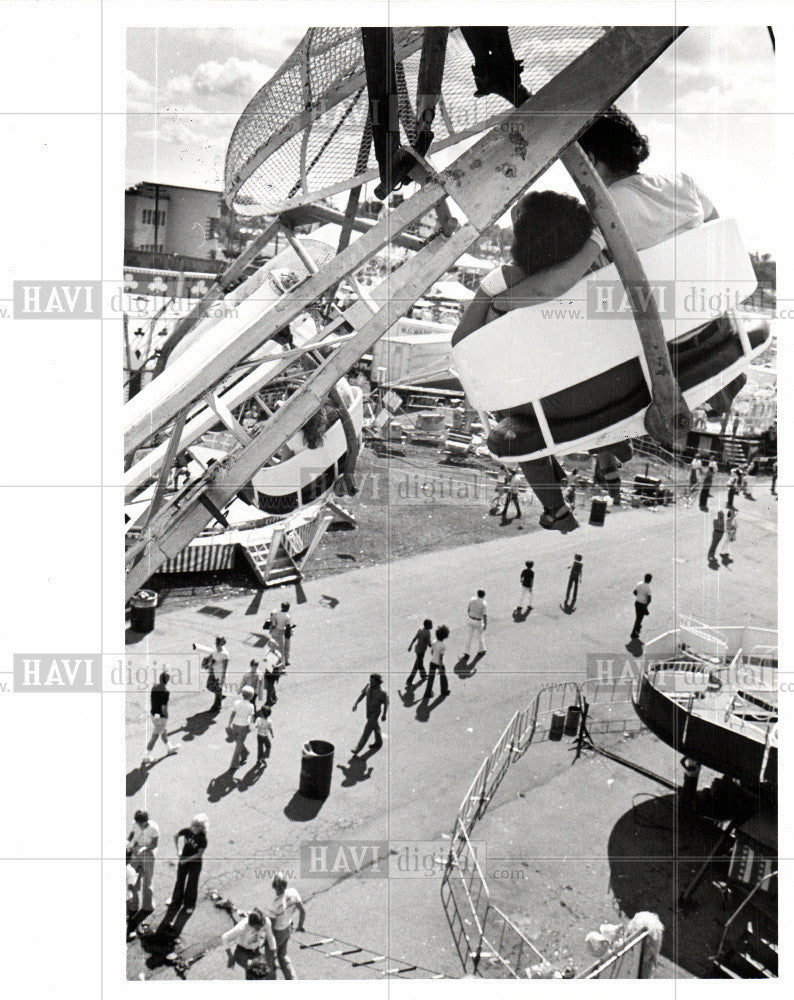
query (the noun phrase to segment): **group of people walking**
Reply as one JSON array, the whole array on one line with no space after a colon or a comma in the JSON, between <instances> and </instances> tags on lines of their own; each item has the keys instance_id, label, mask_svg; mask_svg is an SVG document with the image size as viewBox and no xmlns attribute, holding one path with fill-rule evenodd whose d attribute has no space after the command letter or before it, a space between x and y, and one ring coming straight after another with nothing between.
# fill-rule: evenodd
<instances>
[{"instance_id":1,"label":"group of people walking","mask_svg":"<svg viewBox=\"0 0 794 1000\"><path fill-rule=\"evenodd\" d=\"M414 652L414 663L405 685L406 693L419 684L426 682L423 700L428 701L432 698L436 675L439 677L441 698L446 698L449 694L449 687L444 660L446 643L451 630L444 624L435 629L435 640L433 636L433 621L425 618L422 626L414 636L407 649ZM424 660L429 650L430 656L428 669L425 670ZM415 684L414 679L417 675L419 680Z\"/></svg>"},{"instance_id":2,"label":"group of people walking","mask_svg":"<svg viewBox=\"0 0 794 1000\"><path fill-rule=\"evenodd\" d=\"M282 602L279 610L274 610L264 624L265 638L270 650L278 659L270 670L267 664L261 674L259 660L252 659L237 688L237 695L227 725L227 732L235 745L230 769L235 770L245 762L250 754L245 742L251 732L255 732L257 739L257 765L263 765L272 748L273 730L271 719L272 709L277 700L276 686L290 664L291 635L295 627L290 614L290 602ZM194 642L193 649L205 654L202 665L208 671L207 688L213 693L214 699L210 711L219 712L227 693L227 676L229 657L225 637L217 636L214 649Z\"/></svg>"}]
</instances>

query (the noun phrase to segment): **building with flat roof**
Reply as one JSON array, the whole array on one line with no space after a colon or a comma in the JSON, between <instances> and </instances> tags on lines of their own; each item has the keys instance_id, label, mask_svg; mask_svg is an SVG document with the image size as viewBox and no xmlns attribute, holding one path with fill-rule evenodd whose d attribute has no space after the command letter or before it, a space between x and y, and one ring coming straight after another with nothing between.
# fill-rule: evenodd
<instances>
[{"instance_id":1,"label":"building with flat roof","mask_svg":"<svg viewBox=\"0 0 794 1000\"><path fill-rule=\"evenodd\" d=\"M143 182L125 190L125 261L129 261L129 254L136 251L190 258L198 260L215 260L223 256L220 239L221 191L186 187L177 185Z\"/></svg>"}]
</instances>

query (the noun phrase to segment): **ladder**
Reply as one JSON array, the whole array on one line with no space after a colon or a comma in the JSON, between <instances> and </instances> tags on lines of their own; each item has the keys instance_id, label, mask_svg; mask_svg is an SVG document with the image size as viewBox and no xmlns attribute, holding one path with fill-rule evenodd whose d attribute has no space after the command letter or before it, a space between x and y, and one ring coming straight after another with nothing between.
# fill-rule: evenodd
<instances>
[{"instance_id":1,"label":"ladder","mask_svg":"<svg viewBox=\"0 0 794 1000\"><path fill-rule=\"evenodd\" d=\"M299 944L300 950L308 950L324 955L328 958L345 962L353 968L366 970L376 975L388 978L417 979L442 979L447 978L442 974L404 960L392 958L358 945L347 942L333 936L326 936L310 931L302 931L303 937Z\"/></svg>"},{"instance_id":2,"label":"ladder","mask_svg":"<svg viewBox=\"0 0 794 1000\"><path fill-rule=\"evenodd\" d=\"M222 519L224 509L278 449L310 419L336 384L414 302L453 265L587 126L594 116L614 101L675 39L682 29L671 27L617 27L611 29L519 109L506 113L503 120L441 173L433 173L417 192L297 286L276 299L263 314L237 331L233 339L207 334L172 363L128 404L131 419L125 419L125 450L128 456L173 425L180 440L186 417L211 393L225 384L253 354L309 305L338 286L339 282L422 217L451 198L465 219L452 235L438 234L369 294L320 329L312 348L318 365L246 445L208 469L186 489L160 506L128 541L126 597L130 598L166 560L177 555L213 518ZM322 346L345 322L354 334ZM178 454L178 441L167 447L166 456Z\"/></svg>"}]
</instances>

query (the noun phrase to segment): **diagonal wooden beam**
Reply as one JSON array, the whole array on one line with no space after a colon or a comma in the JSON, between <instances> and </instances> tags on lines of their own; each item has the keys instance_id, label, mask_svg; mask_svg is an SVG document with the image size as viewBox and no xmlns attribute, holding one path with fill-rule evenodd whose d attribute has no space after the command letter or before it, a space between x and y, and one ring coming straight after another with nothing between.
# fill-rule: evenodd
<instances>
[{"instance_id":1,"label":"diagonal wooden beam","mask_svg":"<svg viewBox=\"0 0 794 1000\"><path fill-rule=\"evenodd\" d=\"M645 427L652 438L664 446L675 450L691 428L691 414L674 375L669 351L657 305L640 258L607 187L598 175L578 142L573 142L561 156L562 161L580 191L595 222L601 231L630 302L647 365L652 401L645 414Z\"/></svg>"}]
</instances>

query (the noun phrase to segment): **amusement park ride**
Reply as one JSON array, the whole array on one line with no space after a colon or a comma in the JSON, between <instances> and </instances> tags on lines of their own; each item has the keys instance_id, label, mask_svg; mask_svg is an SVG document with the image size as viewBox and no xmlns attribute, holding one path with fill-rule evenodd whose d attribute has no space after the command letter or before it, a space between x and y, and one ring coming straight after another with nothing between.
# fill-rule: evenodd
<instances>
[{"instance_id":1,"label":"amusement park ride","mask_svg":"<svg viewBox=\"0 0 794 1000\"><path fill-rule=\"evenodd\" d=\"M566 165L604 237L614 263L599 276L623 281L632 310L625 319L599 322L540 320L538 306L514 311L453 345L460 381L487 428L489 413L517 408L535 419L521 456L558 454L647 433L670 448L688 431L689 408L709 399L767 345L768 329L749 329L732 316L706 311L692 321L660 317L648 280L672 280L690 266L707 285L750 295L756 282L734 222L721 219L637 255L608 193L575 139L685 30L679 27L536 27L509 29L514 61L502 75L513 78L520 105L510 111L505 89L476 74L474 97L467 29L394 28L374 38L354 28L313 28L240 116L227 151L224 201L237 216L268 216L271 221L174 330L160 353L152 379L124 406L127 597L187 548L212 521L225 525L229 508L239 498L274 517L324 501L334 488L351 490L362 429L361 391L345 382L345 375L558 157ZM402 181L418 184L414 193L375 222L357 215L362 188L380 176L379 196L386 198ZM364 290L354 273L383 248L398 244L410 253L378 286ZM337 245L294 234L289 220L295 215L337 225ZM364 54L385 41L395 59L384 84ZM437 172L425 155L479 137L445 169ZM407 231L434 209L439 231L423 242ZM290 248L265 263L259 257L278 232ZM358 300L341 308L335 294L344 278L354 286ZM245 428L233 413L254 401L261 418ZM319 412L326 432L318 448L308 431ZM348 191L344 213L317 203ZM375 97L384 86L389 122L385 132ZM207 436L223 426L225 442L214 449ZM591 276L565 296L582 298ZM384 171L383 141L387 140L390 166Z\"/></svg>"}]
</instances>

